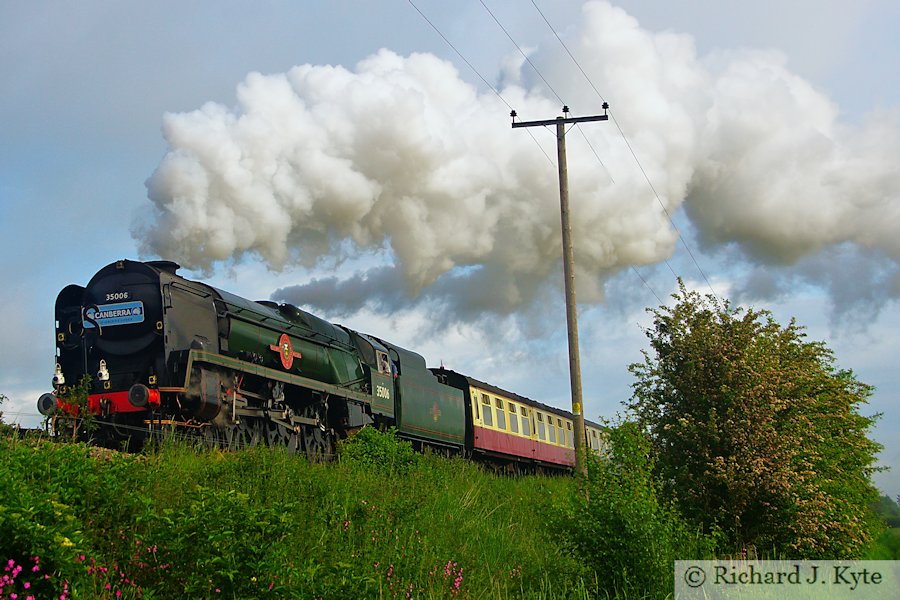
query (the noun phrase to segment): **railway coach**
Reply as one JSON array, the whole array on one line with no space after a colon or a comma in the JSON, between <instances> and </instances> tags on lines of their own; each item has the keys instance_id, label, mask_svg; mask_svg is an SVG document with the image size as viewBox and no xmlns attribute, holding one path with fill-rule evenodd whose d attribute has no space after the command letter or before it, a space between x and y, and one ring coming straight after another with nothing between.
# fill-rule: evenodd
<instances>
[{"instance_id":1,"label":"railway coach","mask_svg":"<svg viewBox=\"0 0 900 600\"><path fill-rule=\"evenodd\" d=\"M461 391L464 395L467 451L476 458L501 463L523 470L571 469L575 464L573 416L570 412L550 406L454 371L441 368L432 370L442 382ZM586 449L596 454L603 453L603 426L595 422L585 420Z\"/></svg>"}]
</instances>

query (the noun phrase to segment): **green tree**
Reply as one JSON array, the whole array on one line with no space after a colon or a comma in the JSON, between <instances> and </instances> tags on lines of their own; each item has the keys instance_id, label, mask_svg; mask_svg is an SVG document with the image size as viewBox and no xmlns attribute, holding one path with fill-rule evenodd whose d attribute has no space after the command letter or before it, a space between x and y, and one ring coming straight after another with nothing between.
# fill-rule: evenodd
<instances>
[{"instance_id":1,"label":"green tree","mask_svg":"<svg viewBox=\"0 0 900 600\"><path fill-rule=\"evenodd\" d=\"M888 527L896 528L900 527L900 505L887 495L882 495L877 501L872 504L872 510L883 519Z\"/></svg>"},{"instance_id":2,"label":"green tree","mask_svg":"<svg viewBox=\"0 0 900 600\"><path fill-rule=\"evenodd\" d=\"M836 369L834 355L823 343L807 341L804 331L794 320L782 328L768 311L734 308L728 303L690 291L681 283L675 306L650 309L654 326L646 331L652 350L644 352L644 361L629 366L636 379L628 408L650 436L657 457L656 466L668 492L688 519L707 528L720 528L733 551L752 545L762 552L773 551L784 557L856 557L879 527L868 506L879 497L871 481L879 445L866 436L879 415L864 417L858 412L874 388L857 380L851 371Z\"/></svg>"},{"instance_id":3,"label":"green tree","mask_svg":"<svg viewBox=\"0 0 900 600\"><path fill-rule=\"evenodd\" d=\"M3 413L0 409L0 433L7 427L3 422ZM9 399L4 394L0 394L0 407Z\"/></svg>"}]
</instances>

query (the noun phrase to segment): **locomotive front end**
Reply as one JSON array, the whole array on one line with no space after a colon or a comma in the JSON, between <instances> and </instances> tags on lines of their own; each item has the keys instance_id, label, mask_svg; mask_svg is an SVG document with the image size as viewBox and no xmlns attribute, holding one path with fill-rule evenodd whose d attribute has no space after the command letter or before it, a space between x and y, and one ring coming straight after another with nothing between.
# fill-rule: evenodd
<instances>
[{"instance_id":1,"label":"locomotive front end","mask_svg":"<svg viewBox=\"0 0 900 600\"><path fill-rule=\"evenodd\" d=\"M85 287L70 285L63 289L56 300L56 361L53 379L54 393L41 396L37 406L43 415L50 416L61 411L75 417L82 416L87 412L114 425L126 425L133 420L143 423L145 412L160 406L160 375L164 370L164 303L160 283L160 272L173 271L178 266L168 262L144 263L122 260L101 269Z\"/></svg>"}]
</instances>

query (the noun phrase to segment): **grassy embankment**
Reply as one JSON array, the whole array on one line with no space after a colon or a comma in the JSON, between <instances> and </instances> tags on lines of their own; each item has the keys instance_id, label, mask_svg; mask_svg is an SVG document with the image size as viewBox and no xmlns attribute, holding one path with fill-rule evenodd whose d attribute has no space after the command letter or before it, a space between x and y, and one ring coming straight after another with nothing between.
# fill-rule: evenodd
<instances>
[{"instance_id":1,"label":"grassy embankment","mask_svg":"<svg viewBox=\"0 0 900 600\"><path fill-rule=\"evenodd\" d=\"M233 453L202 451L173 443L143 455L131 456L73 444L24 441L0 435L0 559L8 569L0 598L132 598L627 598L663 598L671 588L671 560L676 553L698 553L697 540L685 535L653 498L609 480L593 486L591 500L586 503L570 477L502 477L467 462L413 454L407 445L377 433L347 447L338 463L319 466L265 447ZM584 529L581 522L592 512L603 514Z\"/></svg>"}]
</instances>

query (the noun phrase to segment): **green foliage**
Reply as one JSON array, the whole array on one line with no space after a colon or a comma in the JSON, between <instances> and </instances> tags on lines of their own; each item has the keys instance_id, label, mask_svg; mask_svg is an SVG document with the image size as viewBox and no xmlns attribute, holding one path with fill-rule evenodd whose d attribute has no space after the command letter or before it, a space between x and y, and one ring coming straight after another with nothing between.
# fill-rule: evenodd
<instances>
[{"instance_id":1,"label":"green foliage","mask_svg":"<svg viewBox=\"0 0 900 600\"><path fill-rule=\"evenodd\" d=\"M715 538L700 533L684 521L672 505L659 497L659 485L653 473L653 460L649 451L649 441L634 423L627 422L608 429L609 452L603 459L591 457L587 480L582 493L572 498L555 520L564 538L572 544L574 554L583 558L592 571L603 574L603 591L611 595L624 593L628 596L664 597L673 592L672 565L676 559L702 559L710 557L715 547Z\"/></svg>"},{"instance_id":2,"label":"green foliage","mask_svg":"<svg viewBox=\"0 0 900 600\"><path fill-rule=\"evenodd\" d=\"M29 567L37 556L45 579L40 597L65 597L124 598L286 598L303 597L344 598L483 598L587 598L596 595L599 577L570 554L559 533L546 518L552 506L577 494L572 478L510 478L492 475L468 462L419 454L416 468L393 474L366 461L315 465L282 452L259 447L232 453L201 451L172 441L137 457L85 446L0 437L0 559Z\"/></svg>"},{"instance_id":3,"label":"green foliage","mask_svg":"<svg viewBox=\"0 0 900 600\"><path fill-rule=\"evenodd\" d=\"M90 548L108 544L110 523L116 523L129 512L127 491L134 460L129 457L104 454L99 450L76 445L60 445L47 442L20 441L13 437L2 436L0 440L0 559L23 567L38 597L51 597L47 590L55 584L44 579L43 575L55 575L57 597L64 586L60 583L77 577L84 571L75 559Z\"/></svg>"},{"instance_id":4,"label":"green foliage","mask_svg":"<svg viewBox=\"0 0 900 600\"><path fill-rule=\"evenodd\" d=\"M0 434L10 431L10 426L3 422L3 413L0 409ZM3 394L0 394L0 408L9 398Z\"/></svg>"},{"instance_id":5,"label":"green foliage","mask_svg":"<svg viewBox=\"0 0 900 600\"><path fill-rule=\"evenodd\" d=\"M687 291L682 283L675 307L652 310L655 326L647 331L653 354L644 352L644 362L629 366L637 379L629 408L650 435L657 458L656 471L668 484L665 490L688 519L707 528L721 526L731 552L754 544L761 551L772 550L784 557L845 558L857 556L878 528L867 507L878 496L871 482L878 445L866 436L877 418L861 416L859 410L873 390L848 371L836 369L832 352L822 343L806 341L804 331L794 322L783 328L765 311L735 309L713 297Z\"/></svg>"},{"instance_id":6,"label":"green foliage","mask_svg":"<svg viewBox=\"0 0 900 600\"><path fill-rule=\"evenodd\" d=\"M384 433L373 427L364 427L353 436L339 443L339 452L342 461L360 467L379 470L388 473L403 473L416 466L421 455L417 454L409 442L396 437L394 427Z\"/></svg>"},{"instance_id":7,"label":"green foliage","mask_svg":"<svg viewBox=\"0 0 900 600\"><path fill-rule=\"evenodd\" d=\"M888 528L883 531L865 553L862 557L866 560L900 560L900 528Z\"/></svg>"},{"instance_id":8,"label":"green foliage","mask_svg":"<svg viewBox=\"0 0 900 600\"><path fill-rule=\"evenodd\" d=\"M79 433L83 435L93 431L96 427L89 405L89 397L92 385L92 379L90 375L84 374L77 384L61 388L58 398L60 402L68 406L68 410L60 411L54 416L55 422L54 426L60 431L70 431L72 440L78 439Z\"/></svg>"},{"instance_id":9,"label":"green foliage","mask_svg":"<svg viewBox=\"0 0 900 600\"><path fill-rule=\"evenodd\" d=\"M185 594L191 597L200 597L213 593L221 593L227 596L258 597L278 575L270 570L272 552L289 533L292 520L291 513L250 498L248 494L239 491L193 486L179 503L170 507L153 506L137 519L143 547L156 547L155 560L168 568L154 571L157 576L143 581L150 584L163 584L166 579L182 581ZM206 579L197 576L198 572L206 575Z\"/></svg>"}]
</instances>

